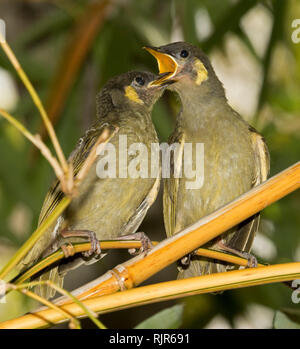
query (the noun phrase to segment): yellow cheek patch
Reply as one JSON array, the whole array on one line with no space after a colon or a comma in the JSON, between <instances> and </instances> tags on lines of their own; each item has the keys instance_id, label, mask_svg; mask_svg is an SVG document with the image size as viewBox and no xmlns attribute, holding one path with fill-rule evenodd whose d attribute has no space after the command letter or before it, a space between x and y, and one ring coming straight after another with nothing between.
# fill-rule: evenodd
<instances>
[{"instance_id":1,"label":"yellow cheek patch","mask_svg":"<svg viewBox=\"0 0 300 349\"><path fill-rule=\"evenodd\" d=\"M194 64L194 68L197 73L196 84L199 85L204 81L208 79L208 73L204 65L200 60L196 58Z\"/></svg>"},{"instance_id":2,"label":"yellow cheek patch","mask_svg":"<svg viewBox=\"0 0 300 349\"><path fill-rule=\"evenodd\" d=\"M144 104L144 102L139 98L138 94L135 89L131 86L127 86L125 89L125 96L131 100L132 101L139 104Z\"/></svg>"}]
</instances>

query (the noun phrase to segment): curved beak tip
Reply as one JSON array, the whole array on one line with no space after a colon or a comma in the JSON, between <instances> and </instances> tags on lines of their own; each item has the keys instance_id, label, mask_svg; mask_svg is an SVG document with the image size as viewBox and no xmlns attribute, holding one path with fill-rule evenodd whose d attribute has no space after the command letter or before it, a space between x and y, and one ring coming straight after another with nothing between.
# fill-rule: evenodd
<instances>
[{"instance_id":1,"label":"curved beak tip","mask_svg":"<svg viewBox=\"0 0 300 349\"><path fill-rule=\"evenodd\" d=\"M175 58L170 55L170 54L163 52L158 48L156 47L144 46L143 48L145 49L152 55L156 58L158 65L160 75L161 74L159 78L153 81L148 85L151 86L163 86L168 85L173 83L174 81L170 80L172 79L170 78L175 76L178 70L178 64L175 59Z\"/></svg>"},{"instance_id":2,"label":"curved beak tip","mask_svg":"<svg viewBox=\"0 0 300 349\"><path fill-rule=\"evenodd\" d=\"M157 47L148 46L144 46L143 49L144 49L149 52L149 53L153 55L157 52L158 52L158 51Z\"/></svg>"}]
</instances>

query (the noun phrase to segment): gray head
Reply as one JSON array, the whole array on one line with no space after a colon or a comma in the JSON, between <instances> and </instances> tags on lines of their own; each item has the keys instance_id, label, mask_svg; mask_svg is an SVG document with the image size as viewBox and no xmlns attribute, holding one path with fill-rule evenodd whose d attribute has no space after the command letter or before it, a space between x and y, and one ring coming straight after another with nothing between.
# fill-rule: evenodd
<instances>
[{"instance_id":1,"label":"gray head","mask_svg":"<svg viewBox=\"0 0 300 349\"><path fill-rule=\"evenodd\" d=\"M160 74L165 74L159 79L152 83L155 84L165 84L166 82L171 80L175 82L172 86L175 90L178 84L187 83L193 83L197 86L202 86L204 90L208 92L213 90L215 94L224 96L224 92L222 84L218 79L210 62L207 56L197 47L188 43L182 42L176 42L170 44L158 47L145 47L157 60Z\"/></svg>"},{"instance_id":2,"label":"gray head","mask_svg":"<svg viewBox=\"0 0 300 349\"><path fill-rule=\"evenodd\" d=\"M166 86L173 81L167 81L159 85L152 84L153 81L157 80L158 76L148 72L141 72L131 71L112 78L106 83L97 96L97 110L99 116L103 116L114 109L137 109L151 110L156 101L161 95Z\"/></svg>"}]
</instances>

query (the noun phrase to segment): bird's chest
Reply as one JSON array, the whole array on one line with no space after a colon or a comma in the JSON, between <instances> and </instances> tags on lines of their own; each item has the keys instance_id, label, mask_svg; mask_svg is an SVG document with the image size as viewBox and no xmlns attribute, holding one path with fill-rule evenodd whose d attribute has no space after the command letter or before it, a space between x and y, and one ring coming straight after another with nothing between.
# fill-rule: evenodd
<instances>
[{"instance_id":1,"label":"bird's chest","mask_svg":"<svg viewBox=\"0 0 300 349\"><path fill-rule=\"evenodd\" d=\"M81 229L86 229L95 231L98 237L114 237L119 235L122 228L135 213L138 207L151 189L156 179L148 177L147 172L144 179L144 172L150 171L151 147L148 137L141 138L139 131L136 133L131 130L122 130L118 136L114 138L105 152L101 154L89 172L87 177L81 186L79 196L73 200L66 213L66 220L68 221L69 227L76 230ZM153 143L156 139L154 136L150 139Z\"/></svg>"},{"instance_id":2,"label":"bird's chest","mask_svg":"<svg viewBox=\"0 0 300 349\"><path fill-rule=\"evenodd\" d=\"M220 120L217 122L203 122L193 129L183 129L184 141L185 145L181 160L182 162L182 177L179 181L178 194L177 222L185 226L194 222L200 218L210 213L229 202L251 188L254 169L254 156L250 140L246 132L231 124L226 120ZM187 163L192 164L192 169L187 173L188 168ZM185 149L192 149L192 152L185 153ZM194 183L198 184L193 186Z\"/></svg>"}]
</instances>

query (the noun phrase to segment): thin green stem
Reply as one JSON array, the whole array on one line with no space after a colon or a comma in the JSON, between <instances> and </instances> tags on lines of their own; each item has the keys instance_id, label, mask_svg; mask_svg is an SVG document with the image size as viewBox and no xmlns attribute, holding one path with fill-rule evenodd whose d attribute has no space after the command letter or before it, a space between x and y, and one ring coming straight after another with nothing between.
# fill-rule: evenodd
<instances>
[{"instance_id":1,"label":"thin green stem","mask_svg":"<svg viewBox=\"0 0 300 349\"><path fill-rule=\"evenodd\" d=\"M64 196L56 208L41 224L24 244L15 254L11 259L0 272L0 279L4 279L7 275L21 260L29 251L35 243L43 234L55 221L62 213L71 202L71 198Z\"/></svg>"},{"instance_id":2,"label":"thin green stem","mask_svg":"<svg viewBox=\"0 0 300 349\"><path fill-rule=\"evenodd\" d=\"M14 290L27 288L36 286L41 285L46 285L53 288L54 289L58 292L73 300L73 302L77 304L96 326L100 329L107 329L105 325L100 321L97 319L97 315L96 313L92 311L68 291L58 286L54 283L48 280L44 281L35 281L18 285L14 285L10 284L11 288L15 289ZM42 303L46 304L44 298L37 296L38 297L44 299ZM49 301L46 300L46 302L49 302ZM52 305L53 303L50 302ZM61 308L58 309L62 310ZM58 308L57 305L56 308Z\"/></svg>"},{"instance_id":3,"label":"thin green stem","mask_svg":"<svg viewBox=\"0 0 300 349\"><path fill-rule=\"evenodd\" d=\"M26 128L16 119L11 115L9 113L2 109L0 109L0 114L3 117L18 130L30 141L40 150L42 154L50 164L54 170L55 173L57 177L61 180L63 180L63 175L64 175L63 171L56 158L52 155L50 150L40 138L38 135L34 135Z\"/></svg>"},{"instance_id":4,"label":"thin green stem","mask_svg":"<svg viewBox=\"0 0 300 349\"><path fill-rule=\"evenodd\" d=\"M71 326L69 327L76 329L81 329L80 322L80 321L73 316L68 312L56 305L42 297L32 292L25 288L34 286L34 281L33 283L29 283L16 286L17 285L11 284L7 284L7 289L12 289L18 291L35 300L55 310L60 313L65 317L70 320ZM86 308L87 307L83 306L82 309ZM42 282L36 282L40 284ZM88 315L87 311L86 314Z\"/></svg>"},{"instance_id":5,"label":"thin green stem","mask_svg":"<svg viewBox=\"0 0 300 349\"><path fill-rule=\"evenodd\" d=\"M37 93L29 79L20 64L14 53L6 41L1 36L0 44L3 50L12 64L23 83L31 96L34 103L39 111L46 128L48 132L59 160L64 173L68 173L69 169L68 164L62 150L53 127L49 119L45 109Z\"/></svg>"}]
</instances>

